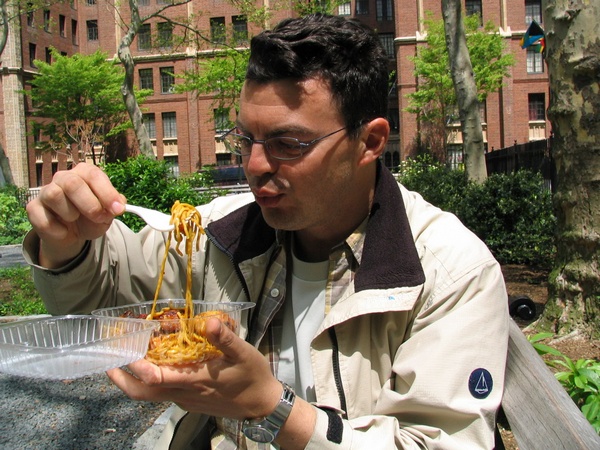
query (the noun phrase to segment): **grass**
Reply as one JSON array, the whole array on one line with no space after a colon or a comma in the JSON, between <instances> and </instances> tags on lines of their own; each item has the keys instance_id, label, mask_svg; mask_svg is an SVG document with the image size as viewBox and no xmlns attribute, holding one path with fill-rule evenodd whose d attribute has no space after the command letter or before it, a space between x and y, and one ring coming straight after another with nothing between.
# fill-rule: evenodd
<instances>
[{"instance_id":1,"label":"grass","mask_svg":"<svg viewBox=\"0 0 600 450\"><path fill-rule=\"evenodd\" d=\"M33 283L29 267L0 268L0 316L47 314L47 311Z\"/></svg>"}]
</instances>

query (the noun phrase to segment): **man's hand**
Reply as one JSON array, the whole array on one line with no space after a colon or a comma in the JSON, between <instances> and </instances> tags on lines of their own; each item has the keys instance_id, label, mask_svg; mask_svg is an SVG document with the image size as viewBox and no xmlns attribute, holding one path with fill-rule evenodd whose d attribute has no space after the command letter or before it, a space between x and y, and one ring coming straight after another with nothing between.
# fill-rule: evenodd
<instances>
[{"instance_id":1,"label":"man's hand","mask_svg":"<svg viewBox=\"0 0 600 450\"><path fill-rule=\"evenodd\" d=\"M272 375L268 361L259 351L239 337L217 319L213 318L207 321L207 337L210 342L223 352L223 356L203 363L178 367L170 366L157 366L145 360L136 361L128 366L133 375L120 369L113 369L107 372L110 379L132 399L147 401L170 401L187 411L240 420L248 418L262 418L272 413L278 404L282 391L281 383ZM284 448L292 450L305 448L312 434L316 420L315 408L304 400L297 397L291 413L276 440Z\"/></svg>"},{"instance_id":2,"label":"man's hand","mask_svg":"<svg viewBox=\"0 0 600 450\"><path fill-rule=\"evenodd\" d=\"M70 170L60 171L55 174L51 183L42 188L38 197L27 204L27 212L33 229L41 239L39 261L41 265L50 268L60 267L79 254L85 242L102 236L110 226L114 217L124 211L125 198L117 192L104 172L96 166L82 163Z\"/></svg>"},{"instance_id":3,"label":"man's hand","mask_svg":"<svg viewBox=\"0 0 600 450\"><path fill-rule=\"evenodd\" d=\"M239 337L217 319L213 318L207 321L207 339L223 353L221 357L202 363L178 366L159 366L144 360L136 361L128 366L132 374L120 369L114 369L107 372L110 379L132 399L148 401L172 401L186 411L236 419L244 419L250 417L263 417L271 413L278 403L283 386L272 375L268 362L260 352Z\"/></svg>"}]
</instances>

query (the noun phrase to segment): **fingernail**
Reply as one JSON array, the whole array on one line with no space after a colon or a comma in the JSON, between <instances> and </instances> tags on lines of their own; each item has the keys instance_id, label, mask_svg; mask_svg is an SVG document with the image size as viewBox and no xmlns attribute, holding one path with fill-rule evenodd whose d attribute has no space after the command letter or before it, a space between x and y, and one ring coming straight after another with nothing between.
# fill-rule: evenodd
<instances>
[{"instance_id":1,"label":"fingernail","mask_svg":"<svg viewBox=\"0 0 600 450\"><path fill-rule=\"evenodd\" d=\"M111 206L111 210L114 215L119 215L123 213L124 211L124 206L122 203L115 201Z\"/></svg>"}]
</instances>

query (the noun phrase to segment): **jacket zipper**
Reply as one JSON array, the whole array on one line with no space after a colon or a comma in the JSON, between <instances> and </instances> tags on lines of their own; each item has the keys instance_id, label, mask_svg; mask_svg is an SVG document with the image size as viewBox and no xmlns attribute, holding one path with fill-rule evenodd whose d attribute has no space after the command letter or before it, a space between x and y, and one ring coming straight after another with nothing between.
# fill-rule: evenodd
<instances>
[{"instance_id":1,"label":"jacket zipper","mask_svg":"<svg viewBox=\"0 0 600 450\"><path fill-rule=\"evenodd\" d=\"M340 403L340 407L343 412L343 418L347 419L347 412L346 397L344 391L341 374L341 371L339 363L339 351L337 338L334 327L330 327L328 331L332 344L332 359L333 373Z\"/></svg>"}]
</instances>

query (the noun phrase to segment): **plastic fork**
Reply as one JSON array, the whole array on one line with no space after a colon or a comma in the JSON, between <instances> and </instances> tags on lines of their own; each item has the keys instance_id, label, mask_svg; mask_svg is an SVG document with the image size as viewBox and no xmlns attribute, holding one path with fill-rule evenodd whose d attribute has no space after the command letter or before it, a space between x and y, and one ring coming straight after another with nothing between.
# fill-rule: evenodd
<instances>
[{"instance_id":1,"label":"plastic fork","mask_svg":"<svg viewBox=\"0 0 600 450\"><path fill-rule=\"evenodd\" d=\"M173 231L174 227L170 222L171 216L167 214L154 210L134 205L126 204L125 207L125 211L139 216L143 220L152 228L158 231L165 232Z\"/></svg>"}]
</instances>

